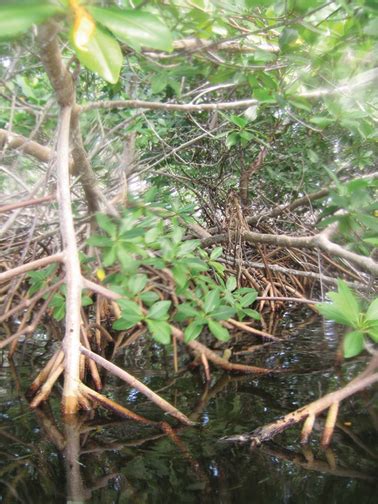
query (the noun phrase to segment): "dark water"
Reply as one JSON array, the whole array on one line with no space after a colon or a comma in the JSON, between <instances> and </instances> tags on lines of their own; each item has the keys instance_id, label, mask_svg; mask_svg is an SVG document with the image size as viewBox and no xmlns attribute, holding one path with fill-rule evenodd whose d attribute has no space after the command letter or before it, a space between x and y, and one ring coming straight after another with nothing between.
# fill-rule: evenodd
<instances>
[{"instance_id":1,"label":"dark water","mask_svg":"<svg viewBox=\"0 0 378 504\"><path fill-rule=\"evenodd\" d=\"M331 449L325 452L318 447L323 419L318 422L310 446L304 451L299 444L300 426L293 427L275 438L274 442L252 450L248 446L219 442L221 437L250 431L343 385L363 367L366 360L361 358L335 369L334 363L339 338L332 325L318 321L298 323L311 315L302 312L299 316L284 316L278 333L286 338L285 342L268 345L253 353L242 353L232 359L246 363L294 369L294 373L263 377L228 375L214 370L211 383L207 388L198 370L185 370L176 377L172 370L171 356L150 343L145 346L131 346L126 355L118 356L117 363L127 368L154 390L161 389L161 395L199 423L198 427L176 429L168 434L156 425L145 425L117 418L103 409L83 415L70 424L63 423L59 413L59 389L55 389L48 403L39 411L30 411L24 396L27 386L51 354L52 346L43 333L26 343L10 363L5 352L1 353L0 384L0 502L9 503L91 502L96 503L260 503L265 504L288 503L378 503L378 412L376 391L370 390L343 401ZM169 420L171 426L178 427L141 395L113 378L107 377L104 394L152 421ZM235 351L243 352L257 341L241 334Z\"/></svg>"}]
</instances>

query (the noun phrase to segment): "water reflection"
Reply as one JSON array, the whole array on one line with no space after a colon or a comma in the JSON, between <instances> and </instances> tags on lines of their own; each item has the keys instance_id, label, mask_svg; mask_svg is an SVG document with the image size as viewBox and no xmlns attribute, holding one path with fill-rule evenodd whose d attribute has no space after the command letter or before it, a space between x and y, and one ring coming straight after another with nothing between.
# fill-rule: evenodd
<instances>
[{"instance_id":1,"label":"water reflection","mask_svg":"<svg viewBox=\"0 0 378 504\"><path fill-rule=\"evenodd\" d=\"M15 362L4 360L0 372L0 414L2 421L0 432L0 502L9 503L89 502L98 503L249 503L273 504L284 503L375 503L377 495L377 439L378 415L373 390L344 402L331 451L321 452L316 432L311 445L304 450L299 445L299 427L283 432L273 443L252 450L247 446L218 442L221 437L250 431L343 384L355 374L360 364L358 360L334 372L334 345L331 353L325 350L321 339L329 339L320 326L314 324L299 328L295 324L284 344L275 343L249 353L245 346L239 349L241 357L253 364L264 364L273 356L277 365L295 366L296 373L261 377L223 374L213 371L211 383L205 384L199 372L184 370L177 376L158 361L148 369L148 380L151 387L200 424L193 429L167 425L157 408L113 378L108 383L104 392L147 419L144 424L116 418L101 409L64 421L60 414L59 393L54 394L42 408L32 412L23 396L33 376L51 354L37 343L25 347L23 355L15 355ZM135 364L129 355L123 359L130 370ZM322 418L318 422L318 433L322 427ZM246 341L248 348L255 343Z\"/></svg>"}]
</instances>

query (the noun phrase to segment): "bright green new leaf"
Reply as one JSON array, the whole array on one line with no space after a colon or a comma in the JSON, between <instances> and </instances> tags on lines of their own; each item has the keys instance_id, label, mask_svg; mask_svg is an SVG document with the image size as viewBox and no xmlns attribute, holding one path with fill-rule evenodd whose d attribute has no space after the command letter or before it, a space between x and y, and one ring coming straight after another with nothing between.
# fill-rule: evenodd
<instances>
[{"instance_id":1,"label":"bright green new leaf","mask_svg":"<svg viewBox=\"0 0 378 504\"><path fill-rule=\"evenodd\" d=\"M163 301L159 301L153 305L151 307L148 312L147 316L149 319L160 320L165 319L167 316L168 311L171 305L171 301L165 300Z\"/></svg>"},{"instance_id":2,"label":"bright green new leaf","mask_svg":"<svg viewBox=\"0 0 378 504\"><path fill-rule=\"evenodd\" d=\"M219 340L225 342L229 340L230 336L228 330L224 327L218 322L214 320L210 319L208 321L208 326L212 334Z\"/></svg>"},{"instance_id":3,"label":"bright green new leaf","mask_svg":"<svg viewBox=\"0 0 378 504\"><path fill-rule=\"evenodd\" d=\"M343 344L344 354L344 358L350 358L355 356L361 353L364 347L364 342L363 333L360 331L354 331L349 333L345 336Z\"/></svg>"},{"instance_id":4,"label":"bright green new leaf","mask_svg":"<svg viewBox=\"0 0 378 504\"><path fill-rule=\"evenodd\" d=\"M320 313L329 319L336 321L338 323L353 327L354 328L358 327L360 310L359 304L357 299L346 283L342 280L338 280L338 291L329 293L327 295L332 301L332 303L323 303L317 306Z\"/></svg>"},{"instance_id":5,"label":"bright green new leaf","mask_svg":"<svg viewBox=\"0 0 378 504\"><path fill-rule=\"evenodd\" d=\"M370 321L377 320L378 322L378 298L376 298L369 306L365 316L365 320Z\"/></svg>"},{"instance_id":6,"label":"bright green new leaf","mask_svg":"<svg viewBox=\"0 0 378 504\"><path fill-rule=\"evenodd\" d=\"M223 248L219 246L220 247L217 247L213 250L212 251L210 255L210 259L214 261L215 260L219 258L222 254L223 252Z\"/></svg>"},{"instance_id":7,"label":"bright green new leaf","mask_svg":"<svg viewBox=\"0 0 378 504\"><path fill-rule=\"evenodd\" d=\"M186 343L188 343L193 340L197 338L201 333L203 329L204 325L204 323L203 322L199 322L195 320L195 321L191 322L186 328L184 332L184 339Z\"/></svg>"},{"instance_id":8,"label":"bright green new leaf","mask_svg":"<svg viewBox=\"0 0 378 504\"><path fill-rule=\"evenodd\" d=\"M32 25L41 23L58 12L60 12L60 8L56 5L46 4L46 2L42 1L24 5L20 2L21 5L16 5L12 4L0 6L0 39L10 38L26 32Z\"/></svg>"},{"instance_id":9,"label":"bright green new leaf","mask_svg":"<svg viewBox=\"0 0 378 504\"><path fill-rule=\"evenodd\" d=\"M168 28L156 17L149 13L136 10L122 10L114 8L109 8L105 9L96 7L88 6L87 9L92 14L96 21L107 27L118 39L138 49L145 47L165 51L172 51L172 37Z\"/></svg>"},{"instance_id":10,"label":"bright green new leaf","mask_svg":"<svg viewBox=\"0 0 378 504\"><path fill-rule=\"evenodd\" d=\"M71 34L71 42L74 49L79 60L85 67L94 72L107 81L114 84L118 81L123 59L122 53L118 42L109 34L97 26L96 26L85 46L78 47L74 39L73 32Z\"/></svg>"},{"instance_id":11,"label":"bright green new leaf","mask_svg":"<svg viewBox=\"0 0 378 504\"><path fill-rule=\"evenodd\" d=\"M168 322L160 320L154 320L146 319L147 325L154 339L159 343L166 345L170 343L171 339L171 328Z\"/></svg>"},{"instance_id":12,"label":"bright green new leaf","mask_svg":"<svg viewBox=\"0 0 378 504\"><path fill-rule=\"evenodd\" d=\"M370 337L374 340L375 343L378 343L378 321L373 321L375 322L372 322L366 330L366 331Z\"/></svg>"}]
</instances>

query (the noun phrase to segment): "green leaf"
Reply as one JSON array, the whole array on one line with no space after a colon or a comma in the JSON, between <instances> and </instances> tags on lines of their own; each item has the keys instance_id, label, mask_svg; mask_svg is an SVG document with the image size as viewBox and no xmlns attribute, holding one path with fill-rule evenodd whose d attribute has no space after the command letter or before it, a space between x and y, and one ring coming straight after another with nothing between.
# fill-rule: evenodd
<instances>
[{"instance_id":1,"label":"green leaf","mask_svg":"<svg viewBox=\"0 0 378 504\"><path fill-rule=\"evenodd\" d=\"M127 283L127 286L131 294L134 296L138 293L142 291L146 285L148 279L147 275L143 274L137 274L130 277Z\"/></svg>"},{"instance_id":2,"label":"green leaf","mask_svg":"<svg viewBox=\"0 0 378 504\"><path fill-rule=\"evenodd\" d=\"M374 237L370 237L372 238L367 238L363 239L363 241L375 247L378 247L378 238Z\"/></svg>"},{"instance_id":3,"label":"green leaf","mask_svg":"<svg viewBox=\"0 0 378 504\"><path fill-rule=\"evenodd\" d=\"M354 331L349 333L345 336L343 344L344 354L344 358L350 358L355 356L361 353L364 347L364 342L363 333L360 331Z\"/></svg>"},{"instance_id":4,"label":"green leaf","mask_svg":"<svg viewBox=\"0 0 378 504\"><path fill-rule=\"evenodd\" d=\"M210 255L210 259L213 261L214 261L220 257L223 253L223 248L219 246L220 247L217 247L213 250L212 251Z\"/></svg>"},{"instance_id":5,"label":"green leaf","mask_svg":"<svg viewBox=\"0 0 378 504\"><path fill-rule=\"evenodd\" d=\"M131 328L136 325L139 321L134 319L130 316L128 319L121 318L117 320L112 324L112 328L116 330L126 330Z\"/></svg>"},{"instance_id":6,"label":"green leaf","mask_svg":"<svg viewBox=\"0 0 378 504\"><path fill-rule=\"evenodd\" d=\"M248 124L248 120L246 118L237 116L235 115L231 115L229 118L230 121L234 124L240 128L244 128Z\"/></svg>"},{"instance_id":7,"label":"green leaf","mask_svg":"<svg viewBox=\"0 0 378 504\"><path fill-rule=\"evenodd\" d=\"M374 323L371 323L366 330L366 331L369 335L374 341L376 343L378 343L378 321L374 321Z\"/></svg>"},{"instance_id":8,"label":"green leaf","mask_svg":"<svg viewBox=\"0 0 378 504\"><path fill-rule=\"evenodd\" d=\"M112 247L114 242L109 238L104 236L92 235L87 241L88 244L93 246L100 247Z\"/></svg>"},{"instance_id":9,"label":"green leaf","mask_svg":"<svg viewBox=\"0 0 378 504\"><path fill-rule=\"evenodd\" d=\"M247 308L243 308L243 313L252 318L255 320L260 320L261 318L260 314L255 310Z\"/></svg>"},{"instance_id":10,"label":"green leaf","mask_svg":"<svg viewBox=\"0 0 378 504\"><path fill-rule=\"evenodd\" d=\"M149 13L136 10L122 10L114 8L109 8L105 9L96 7L88 6L87 9L97 21L105 26L120 40L127 43L137 49L144 47L165 51L172 51L172 38L170 30L156 17Z\"/></svg>"},{"instance_id":11,"label":"green leaf","mask_svg":"<svg viewBox=\"0 0 378 504\"><path fill-rule=\"evenodd\" d=\"M49 4L42 1L22 6L23 1L18 3L22 5L0 5L0 39L10 38L26 32L32 25L41 23L51 16L55 14L61 10L58 6Z\"/></svg>"},{"instance_id":12,"label":"green leaf","mask_svg":"<svg viewBox=\"0 0 378 504\"><path fill-rule=\"evenodd\" d=\"M335 122L335 120L328 117L320 116L315 116L310 119L310 122L320 127L320 128L324 128Z\"/></svg>"},{"instance_id":13,"label":"green leaf","mask_svg":"<svg viewBox=\"0 0 378 504\"><path fill-rule=\"evenodd\" d=\"M378 322L378 298L376 298L369 306L365 316L365 320L369 321L373 321L377 320Z\"/></svg>"},{"instance_id":14,"label":"green leaf","mask_svg":"<svg viewBox=\"0 0 378 504\"><path fill-rule=\"evenodd\" d=\"M53 311L53 317L58 321L62 320L64 319L66 310L65 309L65 303L64 303L59 306L55 307Z\"/></svg>"},{"instance_id":15,"label":"green leaf","mask_svg":"<svg viewBox=\"0 0 378 504\"><path fill-rule=\"evenodd\" d=\"M195 317L198 315L198 308L189 303L183 303L179 305L178 304L177 312L175 316L175 320L181 322L190 318Z\"/></svg>"},{"instance_id":16,"label":"green leaf","mask_svg":"<svg viewBox=\"0 0 378 504\"><path fill-rule=\"evenodd\" d=\"M110 217L105 214L97 213L96 216L96 220L100 228L104 230L114 239L116 235L117 229L117 227Z\"/></svg>"},{"instance_id":17,"label":"green leaf","mask_svg":"<svg viewBox=\"0 0 378 504\"><path fill-rule=\"evenodd\" d=\"M187 268L180 264L175 264L172 269L172 273L176 283L178 287L183 288L186 284L188 279L187 278Z\"/></svg>"},{"instance_id":18,"label":"green leaf","mask_svg":"<svg viewBox=\"0 0 378 504\"><path fill-rule=\"evenodd\" d=\"M194 251L199 246L200 242L199 240L188 240L181 244L178 249L177 253L177 257L182 257Z\"/></svg>"},{"instance_id":19,"label":"green leaf","mask_svg":"<svg viewBox=\"0 0 378 504\"><path fill-rule=\"evenodd\" d=\"M209 261L209 266L213 268L222 278L224 275L225 266L222 264L216 261Z\"/></svg>"},{"instance_id":20,"label":"green leaf","mask_svg":"<svg viewBox=\"0 0 378 504\"><path fill-rule=\"evenodd\" d=\"M191 272L197 273L207 271L208 267L205 262L197 258L183 258L180 262L181 264L186 265L187 265Z\"/></svg>"},{"instance_id":21,"label":"green leaf","mask_svg":"<svg viewBox=\"0 0 378 504\"><path fill-rule=\"evenodd\" d=\"M227 320L235 315L235 309L229 306L225 305L220 305L211 312L211 317L217 320Z\"/></svg>"},{"instance_id":22,"label":"green leaf","mask_svg":"<svg viewBox=\"0 0 378 504\"><path fill-rule=\"evenodd\" d=\"M208 326L212 334L219 340L225 342L229 340L230 339L230 335L227 329L223 327L220 323L214 320L210 319L208 321Z\"/></svg>"},{"instance_id":23,"label":"green leaf","mask_svg":"<svg viewBox=\"0 0 378 504\"><path fill-rule=\"evenodd\" d=\"M140 299L148 306L149 306L154 303L159 299L159 295L155 292L151 291L147 291L140 294Z\"/></svg>"},{"instance_id":24,"label":"green leaf","mask_svg":"<svg viewBox=\"0 0 378 504\"><path fill-rule=\"evenodd\" d=\"M73 31L71 33L71 43L80 62L88 69L96 73L105 80L113 84L118 81L123 59L122 53L118 42L113 37L97 26L96 26L92 34L87 42L84 46L79 47L74 40Z\"/></svg>"},{"instance_id":25,"label":"green leaf","mask_svg":"<svg viewBox=\"0 0 378 504\"><path fill-rule=\"evenodd\" d=\"M184 332L184 339L186 343L188 343L193 340L197 338L201 333L203 329L204 325L204 322L200 322L195 320L196 321L191 322L186 328Z\"/></svg>"},{"instance_id":26,"label":"green leaf","mask_svg":"<svg viewBox=\"0 0 378 504\"><path fill-rule=\"evenodd\" d=\"M171 301L165 300L164 301L160 301L151 306L151 307L148 312L147 316L149 319L160 320L161 320L167 317L167 314L169 309L171 305Z\"/></svg>"},{"instance_id":27,"label":"green leaf","mask_svg":"<svg viewBox=\"0 0 378 504\"><path fill-rule=\"evenodd\" d=\"M246 307L250 306L256 299L257 297L257 293L256 291L245 294L240 300L239 299L240 304L243 308Z\"/></svg>"},{"instance_id":28,"label":"green leaf","mask_svg":"<svg viewBox=\"0 0 378 504\"><path fill-rule=\"evenodd\" d=\"M237 282L235 277L229 277L227 280L226 285L226 289L230 292L234 291L235 290L237 286Z\"/></svg>"},{"instance_id":29,"label":"green leaf","mask_svg":"<svg viewBox=\"0 0 378 504\"><path fill-rule=\"evenodd\" d=\"M87 295L82 295L81 300L81 304L84 308L84 306L88 306L93 304L93 301L91 297Z\"/></svg>"},{"instance_id":30,"label":"green leaf","mask_svg":"<svg viewBox=\"0 0 378 504\"><path fill-rule=\"evenodd\" d=\"M226 141L226 147L229 149L234 146L240 143L240 138L239 133L235 132L232 132L227 136Z\"/></svg>"},{"instance_id":31,"label":"green leaf","mask_svg":"<svg viewBox=\"0 0 378 504\"><path fill-rule=\"evenodd\" d=\"M143 314L141 308L136 302L126 299L121 299L117 301L118 305L121 307L122 313L122 318L127 319L127 317L131 316L131 315L138 319L137 322L138 322L143 319Z\"/></svg>"},{"instance_id":32,"label":"green leaf","mask_svg":"<svg viewBox=\"0 0 378 504\"><path fill-rule=\"evenodd\" d=\"M319 312L327 318L335 321L338 323L356 328L359 324L360 307L357 299L353 293L344 281L338 279L338 292L331 292L326 294L332 301L332 303L324 303L317 305Z\"/></svg>"},{"instance_id":33,"label":"green leaf","mask_svg":"<svg viewBox=\"0 0 378 504\"><path fill-rule=\"evenodd\" d=\"M216 289L209 291L206 295L204 299L204 309L205 313L209 313L213 311L214 309L220 305L220 296L219 289L216 288Z\"/></svg>"},{"instance_id":34,"label":"green leaf","mask_svg":"<svg viewBox=\"0 0 378 504\"><path fill-rule=\"evenodd\" d=\"M151 320L147 318L146 321L148 327L154 339L159 343L166 345L170 343L171 339L171 328L168 322L160 320Z\"/></svg>"}]
</instances>

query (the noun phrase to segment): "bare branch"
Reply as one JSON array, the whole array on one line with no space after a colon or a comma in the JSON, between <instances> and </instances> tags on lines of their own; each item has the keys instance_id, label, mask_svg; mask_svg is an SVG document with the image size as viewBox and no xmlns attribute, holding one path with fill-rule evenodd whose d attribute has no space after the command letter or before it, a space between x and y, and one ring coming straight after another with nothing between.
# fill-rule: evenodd
<instances>
[{"instance_id":1,"label":"bare branch","mask_svg":"<svg viewBox=\"0 0 378 504\"><path fill-rule=\"evenodd\" d=\"M35 269L46 266L52 263L57 262L62 262L64 257L63 253L61 252L56 254L45 257L22 265L0 273L0 282L3 282L7 280L16 276Z\"/></svg>"},{"instance_id":2,"label":"bare branch","mask_svg":"<svg viewBox=\"0 0 378 504\"><path fill-rule=\"evenodd\" d=\"M190 104L163 103L159 102L151 102L140 100L120 100L93 102L79 107L79 112L85 112L96 109L134 109L140 109L159 110L185 112L198 112L220 110L226 110L245 109L253 105L258 104L258 100L252 99L246 99L237 101L229 102Z\"/></svg>"}]
</instances>

